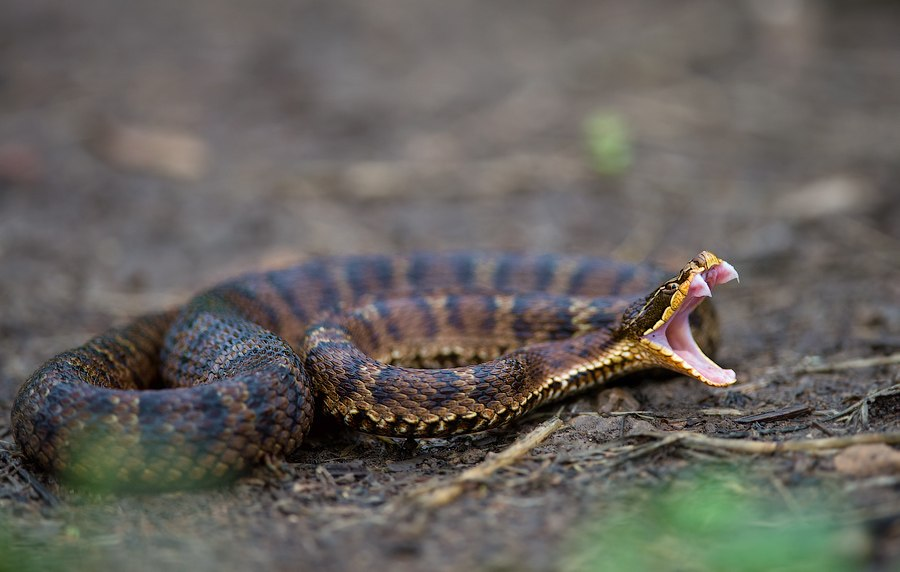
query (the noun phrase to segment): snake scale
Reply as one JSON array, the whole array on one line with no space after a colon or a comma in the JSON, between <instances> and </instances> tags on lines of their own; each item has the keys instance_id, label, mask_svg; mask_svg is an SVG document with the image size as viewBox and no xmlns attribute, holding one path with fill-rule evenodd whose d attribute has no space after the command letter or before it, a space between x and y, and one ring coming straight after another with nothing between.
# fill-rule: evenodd
<instances>
[{"instance_id":1,"label":"snake scale","mask_svg":"<svg viewBox=\"0 0 900 572\"><path fill-rule=\"evenodd\" d=\"M734 383L734 371L721 369L699 348L712 352L719 331L711 305L698 306L714 286L738 276L731 265L704 251L670 279L656 268L586 257L471 253L425 253L402 256L365 255L314 259L290 268L248 274L211 288L176 310L141 317L47 361L20 387L12 411L13 434L26 457L41 468L74 482L118 489L173 490L231 480L269 457L284 457L299 446L317 411L364 432L400 437L439 437L490 429L514 420L541 404L598 385L618 375L646 368L665 367L718 387Z\"/></svg>"}]
</instances>

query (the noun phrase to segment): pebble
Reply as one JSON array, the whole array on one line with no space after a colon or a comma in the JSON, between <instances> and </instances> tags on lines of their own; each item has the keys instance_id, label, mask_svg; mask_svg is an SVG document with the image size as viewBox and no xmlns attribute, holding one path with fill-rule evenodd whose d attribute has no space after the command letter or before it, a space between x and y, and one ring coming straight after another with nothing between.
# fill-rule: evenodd
<instances>
[{"instance_id":1,"label":"pebble","mask_svg":"<svg viewBox=\"0 0 900 572\"><path fill-rule=\"evenodd\" d=\"M847 175L836 175L820 179L784 194L775 201L775 212L794 220L812 220L840 214L854 214L866 211L874 206L877 201L877 194L873 186L865 180Z\"/></svg>"},{"instance_id":2,"label":"pebble","mask_svg":"<svg viewBox=\"0 0 900 572\"><path fill-rule=\"evenodd\" d=\"M104 123L88 138L89 144L98 157L115 167L125 170L131 170L178 180L196 180L202 178L208 170L210 152L206 141L182 131L170 130L147 126L127 125L116 123Z\"/></svg>"},{"instance_id":3,"label":"pebble","mask_svg":"<svg viewBox=\"0 0 900 572\"><path fill-rule=\"evenodd\" d=\"M627 432L627 435L630 435L657 431L656 429L650 422L643 419L632 419L630 425L630 427Z\"/></svg>"},{"instance_id":4,"label":"pebble","mask_svg":"<svg viewBox=\"0 0 900 572\"><path fill-rule=\"evenodd\" d=\"M604 417L593 415L578 415L569 422L569 426L578 434L587 436L597 440L604 440L618 437L621 429L621 419L614 417Z\"/></svg>"}]
</instances>

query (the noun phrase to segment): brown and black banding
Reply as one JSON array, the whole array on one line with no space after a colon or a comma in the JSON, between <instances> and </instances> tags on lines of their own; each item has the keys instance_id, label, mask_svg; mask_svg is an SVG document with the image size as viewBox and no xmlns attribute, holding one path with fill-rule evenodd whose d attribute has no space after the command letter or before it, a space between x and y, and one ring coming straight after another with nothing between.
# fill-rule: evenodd
<instances>
[{"instance_id":1,"label":"brown and black banding","mask_svg":"<svg viewBox=\"0 0 900 572\"><path fill-rule=\"evenodd\" d=\"M80 482L121 489L166 489L201 485L235 478L267 456L284 456L299 445L312 422L314 407L360 430L402 437L446 436L502 425L548 400L573 392L625 369L653 364L602 363L598 356L621 354L614 328L626 303L656 288L663 276L654 269L579 257L460 253L438 254L419 253L408 256L355 256L311 260L291 268L246 275L215 287L172 312L140 318L46 362L19 390L13 409L13 435L27 457L41 467ZM461 362L455 368L419 369L387 364L369 354L391 355L391 348L402 348L399 363L410 363L442 353ZM697 327L715 333L714 316L710 312L700 315ZM472 355L491 361L466 366Z\"/></svg>"}]
</instances>

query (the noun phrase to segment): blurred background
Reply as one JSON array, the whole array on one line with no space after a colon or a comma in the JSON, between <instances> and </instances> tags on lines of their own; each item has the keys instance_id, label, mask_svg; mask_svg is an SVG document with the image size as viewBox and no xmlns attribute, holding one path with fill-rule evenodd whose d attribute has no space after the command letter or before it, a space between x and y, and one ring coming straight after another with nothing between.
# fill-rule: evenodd
<instances>
[{"instance_id":1,"label":"blurred background","mask_svg":"<svg viewBox=\"0 0 900 572\"><path fill-rule=\"evenodd\" d=\"M874 1L851 3L790 0L648 2L434 2L387 0L364 2L146 2L5 0L0 24L0 341L13 351L2 372L8 391L37 364L26 356L29 335L40 341L39 354L64 348L115 319L178 303L198 289L236 272L321 254L446 249L498 249L575 252L678 266L702 248L747 265L807 261L818 272L841 256L833 248L854 254L876 248L870 259L896 267L900 226L900 65L900 4Z\"/></svg>"},{"instance_id":2,"label":"blurred background","mask_svg":"<svg viewBox=\"0 0 900 572\"><path fill-rule=\"evenodd\" d=\"M127 317L179 303L199 289L238 272L322 254L467 249L583 253L678 266L704 248L735 262L745 280L723 306L724 362L746 376L813 355L863 356L898 350L900 340L900 3L890 1L720 0L543 2L518 0L223 1L4 0L0 8L0 412L5 416L16 387L42 360Z\"/></svg>"},{"instance_id":3,"label":"blurred background","mask_svg":"<svg viewBox=\"0 0 900 572\"><path fill-rule=\"evenodd\" d=\"M180 291L245 266L315 254L469 248L583 252L637 260L652 257L675 265L705 247L735 259L768 257L798 247L795 223L834 214L860 215L867 232L897 239L900 217L896 194L900 129L899 6L892 2L815 2L802 0L645 2L433 2L389 0L366 2L146 2L6 0L0 20L0 236L5 326L48 308L116 310L108 295Z\"/></svg>"}]
</instances>

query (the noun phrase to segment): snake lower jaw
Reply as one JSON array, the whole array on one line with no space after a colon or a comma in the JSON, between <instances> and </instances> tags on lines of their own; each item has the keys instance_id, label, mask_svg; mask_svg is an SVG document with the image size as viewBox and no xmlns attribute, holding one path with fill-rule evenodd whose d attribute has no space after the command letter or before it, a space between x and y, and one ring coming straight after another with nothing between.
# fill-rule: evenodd
<instances>
[{"instance_id":1,"label":"snake lower jaw","mask_svg":"<svg viewBox=\"0 0 900 572\"><path fill-rule=\"evenodd\" d=\"M685 299L670 318L655 330L642 336L640 340L643 347L648 350L653 360L661 366L692 377L710 386L722 387L732 385L737 381L734 370L722 368L703 352L694 338L690 328L688 319L692 311L707 297L711 297L713 287L739 278L733 266L723 260L707 270L694 276L691 282Z\"/></svg>"}]
</instances>

